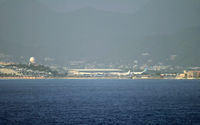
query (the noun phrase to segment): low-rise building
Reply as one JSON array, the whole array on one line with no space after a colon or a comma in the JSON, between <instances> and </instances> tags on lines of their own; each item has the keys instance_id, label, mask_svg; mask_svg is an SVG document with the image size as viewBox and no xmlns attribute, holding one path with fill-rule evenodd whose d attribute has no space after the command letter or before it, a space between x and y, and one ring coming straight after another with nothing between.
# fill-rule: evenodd
<instances>
[{"instance_id":1,"label":"low-rise building","mask_svg":"<svg viewBox=\"0 0 200 125\"><path fill-rule=\"evenodd\" d=\"M184 71L184 73L180 74L178 74L176 78L179 79L200 79L200 71Z\"/></svg>"},{"instance_id":2,"label":"low-rise building","mask_svg":"<svg viewBox=\"0 0 200 125\"><path fill-rule=\"evenodd\" d=\"M188 79L199 78L200 78L200 71L188 71L187 74L186 74Z\"/></svg>"}]
</instances>

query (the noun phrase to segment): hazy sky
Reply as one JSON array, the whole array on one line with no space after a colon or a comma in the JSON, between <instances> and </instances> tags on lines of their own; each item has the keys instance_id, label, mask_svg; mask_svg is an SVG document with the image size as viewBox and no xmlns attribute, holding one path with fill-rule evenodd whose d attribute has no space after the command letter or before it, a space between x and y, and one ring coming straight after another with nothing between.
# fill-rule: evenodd
<instances>
[{"instance_id":1,"label":"hazy sky","mask_svg":"<svg viewBox=\"0 0 200 125\"><path fill-rule=\"evenodd\" d=\"M117 60L129 60L133 62L135 60L145 63L149 60L152 62L170 62L177 63L182 62L186 64L200 64L200 57L197 55L200 44L200 0L0 0L0 53L18 56L28 56L41 57L48 61L50 59L54 59L60 63L64 60L78 60L83 58L92 59L109 60L114 62Z\"/></svg>"},{"instance_id":2,"label":"hazy sky","mask_svg":"<svg viewBox=\"0 0 200 125\"><path fill-rule=\"evenodd\" d=\"M41 2L42 2L49 7L54 10L58 12L67 12L72 11L83 8L90 7L101 10L117 12L124 13L133 13L137 11L139 9L145 5L145 3L149 1L150 0L56 0L58 1L52 0L37 0Z\"/></svg>"}]
</instances>

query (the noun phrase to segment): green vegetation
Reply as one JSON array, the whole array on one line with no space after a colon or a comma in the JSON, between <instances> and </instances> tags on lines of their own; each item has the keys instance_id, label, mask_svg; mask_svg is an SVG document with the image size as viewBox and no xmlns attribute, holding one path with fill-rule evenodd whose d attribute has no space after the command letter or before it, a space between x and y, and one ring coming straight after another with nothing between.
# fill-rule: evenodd
<instances>
[{"instance_id":1,"label":"green vegetation","mask_svg":"<svg viewBox=\"0 0 200 125\"><path fill-rule=\"evenodd\" d=\"M13 74L1 73L0 72L0 77L17 77L19 75Z\"/></svg>"},{"instance_id":2,"label":"green vegetation","mask_svg":"<svg viewBox=\"0 0 200 125\"><path fill-rule=\"evenodd\" d=\"M12 64L10 65L5 66L8 67L12 67L23 68L27 70L39 71L48 72L52 73L53 76L57 75L59 73L56 71L54 71L50 68L46 66L41 65L37 65L29 64L31 65L23 64Z\"/></svg>"}]
</instances>

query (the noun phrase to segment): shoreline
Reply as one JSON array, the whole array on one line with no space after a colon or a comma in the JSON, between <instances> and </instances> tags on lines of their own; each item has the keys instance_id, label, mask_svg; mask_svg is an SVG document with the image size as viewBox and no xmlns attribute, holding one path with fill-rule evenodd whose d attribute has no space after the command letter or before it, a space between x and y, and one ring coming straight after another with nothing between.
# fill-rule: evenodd
<instances>
[{"instance_id":1,"label":"shoreline","mask_svg":"<svg viewBox=\"0 0 200 125\"><path fill-rule=\"evenodd\" d=\"M40 79L45 79L43 80L48 79L46 80L51 79L122 79L129 80L127 79L136 80L149 80L147 79L152 80L150 79L158 80L162 80L160 79L167 80L200 80L200 79L193 78L189 79L182 79L178 78L180 79L174 78L159 78L157 77L153 78L155 77L145 78L138 78L122 77L0 77L0 80L24 80L28 79L26 80L37 79L35 80Z\"/></svg>"}]
</instances>

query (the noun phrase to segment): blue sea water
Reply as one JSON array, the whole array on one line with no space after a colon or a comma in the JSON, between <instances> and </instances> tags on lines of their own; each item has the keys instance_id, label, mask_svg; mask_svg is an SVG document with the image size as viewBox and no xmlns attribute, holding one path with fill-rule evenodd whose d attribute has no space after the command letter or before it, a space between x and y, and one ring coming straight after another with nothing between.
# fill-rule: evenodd
<instances>
[{"instance_id":1,"label":"blue sea water","mask_svg":"<svg viewBox=\"0 0 200 125\"><path fill-rule=\"evenodd\" d=\"M55 125L75 124L96 125L96 124L103 125L123 125L127 124L134 125L200 125L200 80L0 80L0 125Z\"/></svg>"}]
</instances>

